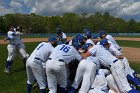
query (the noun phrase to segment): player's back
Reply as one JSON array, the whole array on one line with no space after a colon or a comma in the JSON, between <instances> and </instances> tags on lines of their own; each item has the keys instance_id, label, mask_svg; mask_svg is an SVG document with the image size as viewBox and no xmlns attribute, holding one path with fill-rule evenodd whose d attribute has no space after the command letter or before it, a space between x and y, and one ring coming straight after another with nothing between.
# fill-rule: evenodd
<instances>
[{"instance_id":1,"label":"player's back","mask_svg":"<svg viewBox=\"0 0 140 93\"><path fill-rule=\"evenodd\" d=\"M35 56L37 58L39 58L43 61L45 62L48 58L50 54L54 48L49 42L47 43L48 42L43 42L39 44L35 49L30 56L30 59L33 60L34 60Z\"/></svg>"},{"instance_id":2,"label":"player's back","mask_svg":"<svg viewBox=\"0 0 140 93\"><path fill-rule=\"evenodd\" d=\"M92 43L90 44L95 45L93 41L91 40L93 39L87 39L86 43Z\"/></svg>"},{"instance_id":3,"label":"player's back","mask_svg":"<svg viewBox=\"0 0 140 93\"><path fill-rule=\"evenodd\" d=\"M76 59L80 60L81 58L81 57L77 50L72 46L64 44L60 44L62 45L57 45L59 46L55 47L51 55L50 56L51 59L53 60L57 60L62 59L67 63L69 63L72 59Z\"/></svg>"},{"instance_id":4,"label":"player's back","mask_svg":"<svg viewBox=\"0 0 140 93\"><path fill-rule=\"evenodd\" d=\"M99 59L100 63L107 67L111 67L109 66L114 63L112 62L117 59L117 58L113 56L110 52L101 45L95 45L88 51L94 56L95 56Z\"/></svg>"}]
</instances>

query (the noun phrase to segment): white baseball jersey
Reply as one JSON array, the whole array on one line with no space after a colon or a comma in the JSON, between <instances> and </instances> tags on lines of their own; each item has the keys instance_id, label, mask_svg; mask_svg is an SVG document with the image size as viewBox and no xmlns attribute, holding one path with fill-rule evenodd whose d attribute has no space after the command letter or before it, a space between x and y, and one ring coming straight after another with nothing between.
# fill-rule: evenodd
<instances>
[{"instance_id":1,"label":"white baseball jersey","mask_svg":"<svg viewBox=\"0 0 140 93\"><path fill-rule=\"evenodd\" d=\"M113 62L118 58L115 57L107 50L101 45L95 45L89 50L88 50L92 55L97 57L99 59L100 63L109 68L111 67L109 66L113 64Z\"/></svg>"},{"instance_id":2,"label":"white baseball jersey","mask_svg":"<svg viewBox=\"0 0 140 93\"><path fill-rule=\"evenodd\" d=\"M117 49L120 50L121 48L114 39L111 35L106 35L106 39L107 39L112 42Z\"/></svg>"},{"instance_id":3,"label":"white baseball jersey","mask_svg":"<svg viewBox=\"0 0 140 93\"><path fill-rule=\"evenodd\" d=\"M29 58L31 58L29 59L33 61L35 59L33 58L38 58L42 60L44 62L46 62L48 58L48 56L49 56L51 52L54 48L49 42L47 43L48 42L43 42L39 44L32 53Z\"/></svg>"},{"instance_id":4,"label":"white baseball jersey","mask_svg":"<svg viewBox=\"0 0 140 93\"><path fill-rule=\"evenodd\" d=\"M22 35L24 34L18 31L16 31L15 34L16 34L15 39L16 44L18 44L22 43L21 36Z\"/></svg>"},{"instance_id":5,"label":"white baseball jersey","mask_svg":"<svg viewBox=\"0 0 140 93\"><path fill-rule=\"evenodd\" d=\"M89 44L95 45L95 43L91 40L93 39L87 39L86 43L91 43Z\"/></svg>"},{"instance_id":6,"label":"white baseball jersey","mask_svg":"<svg viewBox=\"0 0 140 93\"><path fill-rule=\"evenodd\" d=\"M72 40L70 40L68 45L72 45Z\"/></svg>"},{"instance_id":7,"label":"white baseball jersey","mask_svg":"<svg viewBox=\"0 0 140 93\"><path fill-rule=\"evenodd\" d=\"M63 40L65 38L67 38L66 34L62 32L62 36Z\"/></svg>"},{"instance_id":8,"label":"white baseball jersey","mask_svg":"<svg viewBox=\"0 0 140 93\"><path fill-rule=\"evenodd\" d=\"M112 55L116 56L117 55L122 55L122 54L114 45L111 41L108 41L109 45L110 43L109 51L110 51Z\"/></svg>"},{"instance_id":9,"label":"white baseball jersey","mask_svg":"<svg viewBox=\"0 0 140 93\"><path fill-rule=\"evenodd\" d=\"M81 56L76 49L72 46L64 44L60 44L62 45L57 45L59 46L55 47L51 55L50 56L51 59L54 60L52 59L57 60L62 59L64 61L68 64L70 61L74 59L80 60L83 58Z\"/></svg>"},{"instance_id":10,"label":"white baseball jersey","mask_svg":"<svg viewBox=\"0 0 140 93\"><path fill-rule=\"evenodd\" d=\"M9 38L9 42L12 44L16 44L15 40L15 36L16 36L14 31L8 31L7 36Z\"/></svg>"}]
</instances>

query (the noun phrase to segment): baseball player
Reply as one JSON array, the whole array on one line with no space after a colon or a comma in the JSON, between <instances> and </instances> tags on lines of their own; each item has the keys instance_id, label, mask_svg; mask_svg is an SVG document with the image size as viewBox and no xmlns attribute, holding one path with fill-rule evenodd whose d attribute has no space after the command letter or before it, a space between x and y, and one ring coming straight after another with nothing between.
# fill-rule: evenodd
<instances>
[{"instance_id":1,"label":"baseball player","mask_svg":"<svg viewBox=\"0 0 140 93\"><path fill-rule=\"evenodd\" d=\"M128 79L134 79L132 80L137 81L136 84L139 85L140 85L140 81L137 80L139 79L135 78L135 74L134 76L135 72L132 68L131 70L131 67L129 66L129 62L128 61L120 51L117 50L119 49L115 49L117 48L113 45L114 44L106 39L102 39L100 42L101 46L102 45L107 49L108 49L111 54L115 56L121 60L124 66L125 73ZM138 84L138 82L139 82L139 83Z\"/></svg>"},{"instance_id":2,"label":"baseball player","mask_svg":"<svg viewBox=\"0 0 140 93\"><path fill-rule=\"evenodd\" d=\"M73 46L68 45L64 44L59 45L56 47L55 47L53 51L49 57L49 59L46 64L46 69L47 79L49 91L49 93L64 93L65 91L65 89L67 85L67 79L68 75L66 66L70 63L68 62L72 62L70 61L74 59L80 60L82 59L81 56L76 49L80 47L79 46L78 42L73 42L72 44ZM61 85L60 86L59 90L58 91L60 92L57 92L57 84Z\"/></svg>"},{"instance_id":3,"label":"baseball player","mask_svg":"<svg viewBox=\"0 0 140 93\"><path fill-rule=\"evenodd\" d=\"M27 93L31 93L32 83L35 81L33 80L37 80L38 85L39 83L40 93L46 93L45 88L46 88L45 75L45 69L44 71L43 65L47 60L50 54L54 48L53 46L56 42L57 41L55 37L50 37L49 39L48 37L48 42L43 42L38 45L27 60L26 66L27 78Z\"/></svg>"},{"instance_id":4,"label":"baseball player","mask_svg":"<svg viewBox=\"0 0 140 93\"><path fill-rule=\"evenodd\" d=\"M79 64L77 69L75 78L71 88L70 89L68 93L75 93L75 90L78 89L79 86L82 80L82 84L80 89L78 93L86 93L88 92L91 85L95 78L96 68L96 63L98 62L96 58L91 56L86 59L83 59ZM88 43L83 46L82 47L83 49L87 51L88 50L92 47L92 44Z\"/></svg>"},{"instance_id":5,"label":"baseball player","mask_svg":"<svg viewBox=\"0 0 140 93\"><path fill-rule=\"evenodd\" d=\"M6 62L6 66L4 71L8 74L10 74L10 69L13 62L14 56L15 58L16 49L18 49L23 59L24 65L27 63L25 63L27 58L28 58L29 55L27 54L25 50L25 46L22 42L21 38L19 37L24 33L21 33L19 28L18 27L16 32L15 29L13 26L10 26L9 31L8 31L6 40L9 40L9 43L7 47L8 53L7 61Z\"/></svg>"},{"instance_id":6,"label":"baseball player","mask_svg":"<svg viewBox=\"0 0 140 93\"><path fill-rule=\"evenodd\" d=\"M114 78L116 83L117 83L118 86L120 91L122 92L120 93L128 93L126 92L131 93L140 93L136 90L131 88L127 80L124 69L124 66L120 60L114 56L107 50L101 45L94 45L93 47L84 54L83 53L82 57L85 58L89 56L96 56L100 62L101 65L109 69L111 72Z\"/></svg>"},{"instance_id":7,"label":"baseball player","mask_svg":"<svg viewBox=\"0 0 140 93\"><path fill-rule=\"evenodd\" d=\"M62 41L64 44L67 40L67 37L65 33L61 31L61 29L60 28L56 28L57 33L56 31L57 35L57 37L58 41Z\"/></svg>"},{"instance_id":8,"label":"baseball player","mask_svg":"<svg viewBox=\"0 0 140 93\"><path fill-rule=\"evenodd\" d=\"M111 42L112 42L115 47L121 52L122 52L122 49L117 43L111 35L106 35L108 34L104 31L100 31L99 34L100 38L102 39L106 38L107 39Z\"/></svg>"}]
</instances>

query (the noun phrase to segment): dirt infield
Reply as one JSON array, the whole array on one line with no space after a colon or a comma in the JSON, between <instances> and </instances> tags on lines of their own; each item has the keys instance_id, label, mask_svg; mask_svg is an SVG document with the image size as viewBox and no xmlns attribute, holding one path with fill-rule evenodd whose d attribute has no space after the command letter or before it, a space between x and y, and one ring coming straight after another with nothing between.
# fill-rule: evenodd
<instances>
[{"instance_id":1,"label":"dirt infield","mask_svg":"<svg viewBox=\"0 0 140 93\"><path fill-rule=\"evenodd\" d=\"M123 49L124 54L126 57L126 59L127 57L129 61L139 61L140 63L140 48L124 47L122 47ZM24 37L23 42L38 42L47 41L47 38L25 38ZM131 38L119 37L115 37L116 40L123 40L136 41L140 41L140 38ZM6 44L9 42L4 42L4 40L0 40L0 44ZM67 38L70 39L71 39L71 37Z\"/></svg>"}]
</instances>

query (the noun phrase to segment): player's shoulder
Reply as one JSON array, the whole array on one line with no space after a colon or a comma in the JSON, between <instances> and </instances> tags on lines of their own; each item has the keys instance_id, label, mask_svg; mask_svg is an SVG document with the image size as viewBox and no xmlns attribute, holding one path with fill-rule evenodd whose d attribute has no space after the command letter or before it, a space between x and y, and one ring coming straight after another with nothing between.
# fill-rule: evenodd
<instances>
[{"instance_id":1,"label":"player's shoulder","mask_svg":"<svg viewBox=\"0 0 140 93\"><path fill-rule=\"evenodd\" d=\"M9 30L7 33L10 34L14 33L14 32Z\"/></svg>"}]
</instances>

